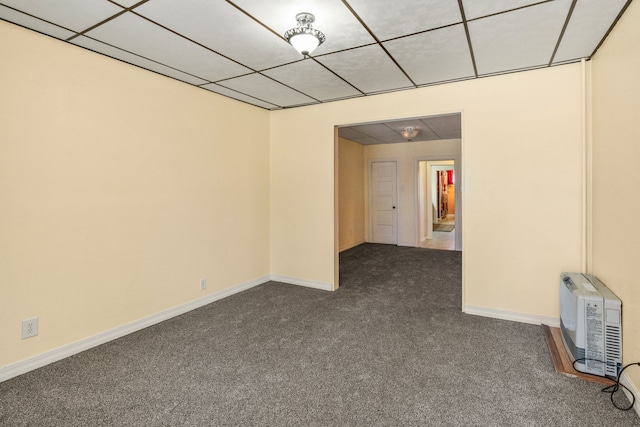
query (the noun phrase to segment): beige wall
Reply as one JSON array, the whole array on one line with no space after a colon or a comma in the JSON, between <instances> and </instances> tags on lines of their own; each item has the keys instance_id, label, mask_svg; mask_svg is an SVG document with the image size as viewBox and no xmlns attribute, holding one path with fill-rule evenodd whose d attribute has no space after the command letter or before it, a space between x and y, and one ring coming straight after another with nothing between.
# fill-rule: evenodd
<instances>
[{"instance_id":1,"label":"beige wall","mask_svg":"<svg viewBox=\"0 0 640 427\"><path fill-rule=\"evenodd\" d=\"M465 303L469 306L556 317L558 273L580 269L581 109L581 67L576 64L269 113L7 24L0 21L2 64L0 71L0 198L4 205L0 213L0 325L0 367L101 332L231 286L270 274L334 285L336 268L334 126L456 112L463 112L462 158L464 174L456 179L463 187ZM40 336L20 341L20 320L40 316ZM401 186L400 191L414 204L415 189ZM197 288L200 277L208 277L209 287L204 293ZM503 221L495 223L497 199ZM240 137L235 130L240 127L246 132Z\"/></svg>"},{"instance_id":2,"label":"beige wall","mask_svg":"<svg viewBox=\"0 0 640 427\"><path fill-rule=\"evenodd\" d=\"M365 241L365 218L364 149L362 145L339 137L339 151L338 155L339 161L339 193L339 250L342 251L353 247Z\"/></svg>"},{"instance_id":3,"label":"beige wall","mask_svg":"<svg viewBox=\"0 0 640 427\"><path fill-rule=\"evenodd\" d=\"M419 246L419 239L417 202L418 192L417 186L418 170L417 159L429 156L459 156L461 147L460 140L443 140L441 141L425 141L390 144L369 145L365 147L364 153L368 166L372 160L397 159L398 165L399 192L398 197L398 244L402 246ZM369 187L369 168L367 168L365 186ZM366 195L366 206L368 207L369 199L367 190ZM368 208L367 210L367 224L368 222Z\"/></svg>"},{"instance_id":4,"label":"beige wall","mask_svg":"<svg viewBox=\"0 0 640 427\"><path fill-rule=\"evenodd\" d=\"M640 253L640 228L637 223L640 212L640 174L637 169L640 162L640 129L637 124L640 113L640 56L637 51L640 44L640 4L633 1L592 61L593 113L593 215L592 261L591 271L613 290L623 303L623 363L640 362L640 265L637 258ZM636 390L640 389L640 369L632 368L626 371L633 380Z\"/></svg>"},{"instance_id":5,"label":"beige wall","mask_svg":"<svg viewBox=\"0 0 640 427\"><path fill-rule=\"evenodd\" d=\"M558 318L558 279L560 272L580 270L581 261L581 68L578 63L563 66L300 108L271 112L271 272L276 274L328 283L333 283L335 272L333 214L334 149L333 126L455 112L463 112L463 249L465 303L472 306ZM496 203L500 208L501 222L496 221ZM500 171L501 177L497 180L495 171ZM414 193L405 187L401 192Z\"/></svg>"},{"instance_id":6,"label":"beige wall","mask_svg":"<svg viewBox=\"0 0 640 427\"><path fill-rule=\"evenodd\" d=\"M269 274L269 113L0 21L0 194L0 367L7 365L223 289ZM39 315L40 336L20 340L21 320ZM199 278L208 278L208 289L199 291Z\"/></svg>"}]
</instances>

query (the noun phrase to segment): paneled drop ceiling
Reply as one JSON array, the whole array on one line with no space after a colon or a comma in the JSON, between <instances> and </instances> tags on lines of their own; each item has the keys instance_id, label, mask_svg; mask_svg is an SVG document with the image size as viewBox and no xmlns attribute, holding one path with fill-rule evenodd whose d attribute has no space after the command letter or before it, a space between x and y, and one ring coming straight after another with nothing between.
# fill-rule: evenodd
<instances>
[{"instance_id":1,"label":"paneled drop ceiling","mask_svg":"<svg viewBox=\"0 0 640 427\"><path fill-rule=\"evenodd\" d=\"M405 127L412 127L418 131L417 135L410 140L414 142L456 139L461 139L461 113L450 114L426 117L414 119L407 119L392 121L348 126L339 128L339 136L357 143L364 145L384 144L403 143L408 141L400 134Z\"/></svg>"},{"instance_id":2,"label":"paneled drop ceiling","mask_svg":"<svg viewBox=\"0 0 640 427\"><path fill-rule=\"evenodd\" d=\"M0 0L0 18L67 42L228 97L271 110L301 106L523 70L546 67L588 58L594 53L631 0L393 0L143 0ZM308 11L317 17L314 26L326 35L327 41L305 59L284 40L283 33L296 24L295 14Z\"/></svg>"}]
</instances>

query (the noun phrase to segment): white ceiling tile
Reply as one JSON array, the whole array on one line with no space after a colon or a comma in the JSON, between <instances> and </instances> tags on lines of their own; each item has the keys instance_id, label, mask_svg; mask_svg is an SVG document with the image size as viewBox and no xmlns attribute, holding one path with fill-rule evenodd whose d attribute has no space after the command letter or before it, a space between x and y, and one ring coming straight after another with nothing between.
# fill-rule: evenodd
<instances>
[{"instance_id":1,"label":"white ceiling tile","mask_svg":"<svg viewBox=\"0 0 640 427\"><path fill-rule=\"evenodd\" d=\"M304 12L312 13L316 18L313 27L324 33L327 40L311 54L316 55L369 44L375 41L347 8L341 0L308 0L304 1L278 0L261 1L251 0L234 0L234 3L282 36L287 30L296 26L295 16L299 13Z\"/></svg>"},{"instance_id":2,"label":"white ceiling tile","mask_svg":"<svg viewBox=\"0 0 640 427\"><path fill-rule=\"evenodd\" d=\"M352 127L340 127L339 130L339 136L343 138L351 140L354 138L362 138L366 136L355 129Z\"/></svg>"},{"instance_id":3,"label":"white ceiling tile","mask_svg":"<svg viewBox=\"0 0 640 427\"><path fill-rule=\"evenodd\" d=\"M111 57L173 78L195 85L200 85L208 82L201 79L163 65L111 46L84 36L73 38L72 43Z\"/></svg>"},{"instance_id":4,"label":"white ceiling tile","mask_svg":"<svg viewBox=\"0 0 640 427\"><path fill-rule=\"evenodd\" d=\"M145 16L183 35L255 70L261 70L301 59L299 53L280 37L274 34L225 1L221 0L185 0L178 2L174 0L154 0L137 7L135 12Z\"/></svg>"},{"instance_id":5,"label":"white ceiling tile","mask_svg":"<svg viewBox=\"0 0 640 427\"><path fill-rule=\"evenodd\" d=\"M395 131L393 126L395 123L390 127L383 123L375 123L373 124L369 124L357 126L357 131L358 131L368 136L376 138L381 140L387 138L396 138L400 132L396 130Z\"/></svg>"},{"instance_id":6,"label":"white ceiling tile","mask_svg":"<svg viewBox=\"0 0 640 427\"><path fill-rule=\"evenodd\" d=\"M252 97L260 99L278 106L283 107L308 104L317 102L314 99L309 97L268 78L259 74L253 74L219 82L220 85L230 88Z\"/></svg>"},{"instance_id":7,"label":"white ceiling tile","mask_svg":"<svg viewBox=\"0 0 640 427\"><path fill-rule=\"evenodd\" d=\"M130 7L138 3L140 3L141 0L112 0L113 2L118 4L126 8Z\"/></svg>"},{"instance_id":8,"label":"white ceiling tile","mask_svg":"<svg viewBox=\"0 0 640 427\"><path fill-rule=\"evenodd\" d=\"M433 132L428 128L420 128L418 134L412 140L413 142L428 141L438 140L441 139L438 135Z\"/></svg>"},{"instance_id":9,"label":"white ceiling tile","mask_svg":"<svg viewBox=\"0 0 640 427\"><path fill-rule=\"evenodd\" d=\"M68 38L75 34L75 33L57 26L14 10L0 5L0 18L5 20L25 27L63 40Z\"/></svg>"},{"instance_id":10,"label":"white ceiling tile","mask_svg":"<svg viewBox=\"0 0 640 427\"><path fill-rule=\"evenodd\" d=\"M386 0L180 0L0 0L0 18L144 68L198 86L220 81L221 86L209 85L208 89L269 109L311 104L318 102L386 92L437 83L467 79L475 76L466 34L460 22L462 5L469 23L469 35L479 74L485 76L546 66L550 61L571 4L576 5L553 62L564 63L590 56L627 2L623 0L404 0L393 2ZM315 27L326 34L328 40L314 52L315 60L305 60L281 38L285 31L295 26L295 14L308 11L316 16ZM374 39L354 14L381 40L389 54L374 43ZM455 135L455 130L443 129L442 134ZM74 36L95 26L86 36Z\"/></svg>"},{"instance_id":11,"label":"white ceiling tile","mask_svg":"<svg viewBox=\"0 0 640 427\"><path fill-rule=\"evenodd\" d=\"M223 57L191 42L131 13L128 12L87 33L88 36L122 48L128 51L201 78L212 81L249 73L250 70Z\"/></svg>"},{"instance_id":12,"label":"white ceiling tile","mask_svg":"<svg viewBox=\"0 0 640 427\"><path fill-rule=\"evenodd\" d=\"M626 0L581 0L577 2L553 62L559 62L586 57L590 57L596 47L602 39L617 16L626 3Z\"/></svg>"},{"instance_id":13,"label":"white ceiling tile","mask_svg":"<svg viewBox=\"0 0 640 427\"><path fill-rule=\"evenodd\" d=\"M465 31L463 25L457 25L416 35L390 41L383 44L387 49L414 82L419 85L474 76L474 72Z\"/></svg>"},{"instance_id":14,"label":"white ceiling tile","mask_svg":"<svg viewBox=\"0 0 640 427\"><path fill-rule=\"evenodd\" d=\"M366 93L372 93L402 88L413 87L411 83L404 74L381 48L377 44L318 57L316 59L335 72L360 90Z\"/></svg>"},{"instance_id":15,"label":"white ceiling tile","mask_svg":"<svg viewBox=\"0 0 640 427\"><path fill-rule=\"evenodd\" d=\"M452 114L436 116L432 116L422 119L421 121L424 125L432 130L438 134L450 131L456 131L459 135L461 127L461 115L458 113Z\"/></svg>"},{"instance_id":16,"label":"white ceiling tile","mask_svg":"<svg viewBox=\"0 0 640 427\"><path fill-rule=\"evenodd\" d=\"M237 92L222 86L212 83L211 84L203 85L202 88L206 89L224 96L228 97L244 102L259 106L268 109L275 109L279 106L274 105L252 97Z\"/></svg>"},{"instance_id":17,"label":"white ceiling tile","mask_svg":"<svg viewBox=\"0 0 640 427\"><path fill-rule=\"evenodd\" d=\"M390 2L386 0L349 0L349 3L364 22L380 41L389 39L462 22L458 0L413 0Z\"/></svg>"},{"instance_id":18,"label":"white ceiling tile","mask_svg":"<svg viewBox=\"0 0 640 427\"><path fill-rule=\"evenodd\" d=\"M469 19L473 19L522 7L541 2L542 0L493 0L489 1L469 0L462 0L466 18Z\"/></svg>"},{"instance_id":19,"label":"white ceiling tile","mask_svg":"<svg viewBox=\"0 0 640 427\"><path fill-rule=\"evenodd\" d=\"M79 32L84 30L122 11L124 9L105 0L3 0L2 4L9 6L21 11L74 31Z\"/></svg>"},{"instance_id":20,"label":"white ceiling tile","mask_svg":"<svg viewBox=\"0 0 640 427\"><path fill-rule=\"evenodd\" d=\"M501 71L515 70L544 65L550 61L571 4L571 0L556 0L550 2L519 10L473 21L468 24L477 67L479 74L488 74Z\"/></svg>"},{"instance_id":21,"label":"white ceiling tile","mask_svg":"<svg viewBox=\"0 0 640 427\"><path fill-rule=\"evenodd\" d=\"M459 130L444 130L442 131L437 133L438 137L438 139L460 139L461 137L461 131Z\"/></svg>"},{"instance_id":22,"label":"white ceiling tile","mask_svg":"<svg viewBox=\"0 0 640 427\"><path fill-rule=\"evenodd\" d=\"M288 86L298 90L314 98L321 100L327 100L361 95L358 91L326 69L322 66L311 59L308 59L294 63L262 72L266 75Z\"/></svg>"}]
</instances>

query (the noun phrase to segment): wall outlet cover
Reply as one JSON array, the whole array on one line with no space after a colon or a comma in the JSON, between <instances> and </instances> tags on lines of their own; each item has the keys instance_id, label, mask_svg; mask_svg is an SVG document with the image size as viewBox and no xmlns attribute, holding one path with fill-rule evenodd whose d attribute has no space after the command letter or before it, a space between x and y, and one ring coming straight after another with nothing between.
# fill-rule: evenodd
<instances>
[{"instance_id":1,"label":"wall outlet cover","mask_svg":"<svg viewBox=\"0 0 640 427\"><path fill-rule=\"evenodd\" d=\"M33 317L35 318L26 319L22 321L22 339L33 337L38 335L38 317Z\"/></svg>"}]
</instances>

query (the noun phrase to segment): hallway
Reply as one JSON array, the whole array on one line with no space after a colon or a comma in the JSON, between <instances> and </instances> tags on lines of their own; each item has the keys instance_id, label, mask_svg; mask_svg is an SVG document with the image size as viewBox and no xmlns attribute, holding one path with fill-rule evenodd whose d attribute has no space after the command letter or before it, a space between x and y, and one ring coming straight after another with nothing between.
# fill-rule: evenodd
<instances>
[{"instance_id":1,"label":"hallway","mask_svg":"<svg viewBox=\"0 0 640 427\"><path fill-rule=\"evenodd\" d=\"M455 235L456 231L455 229L450 232L445 232L433 231L433 239L424 240L420 245L421 248L435 249L442 250L455 250ZM439 224L455 224L455 215L449 215Z\"/></svg>"}]
</instances>

